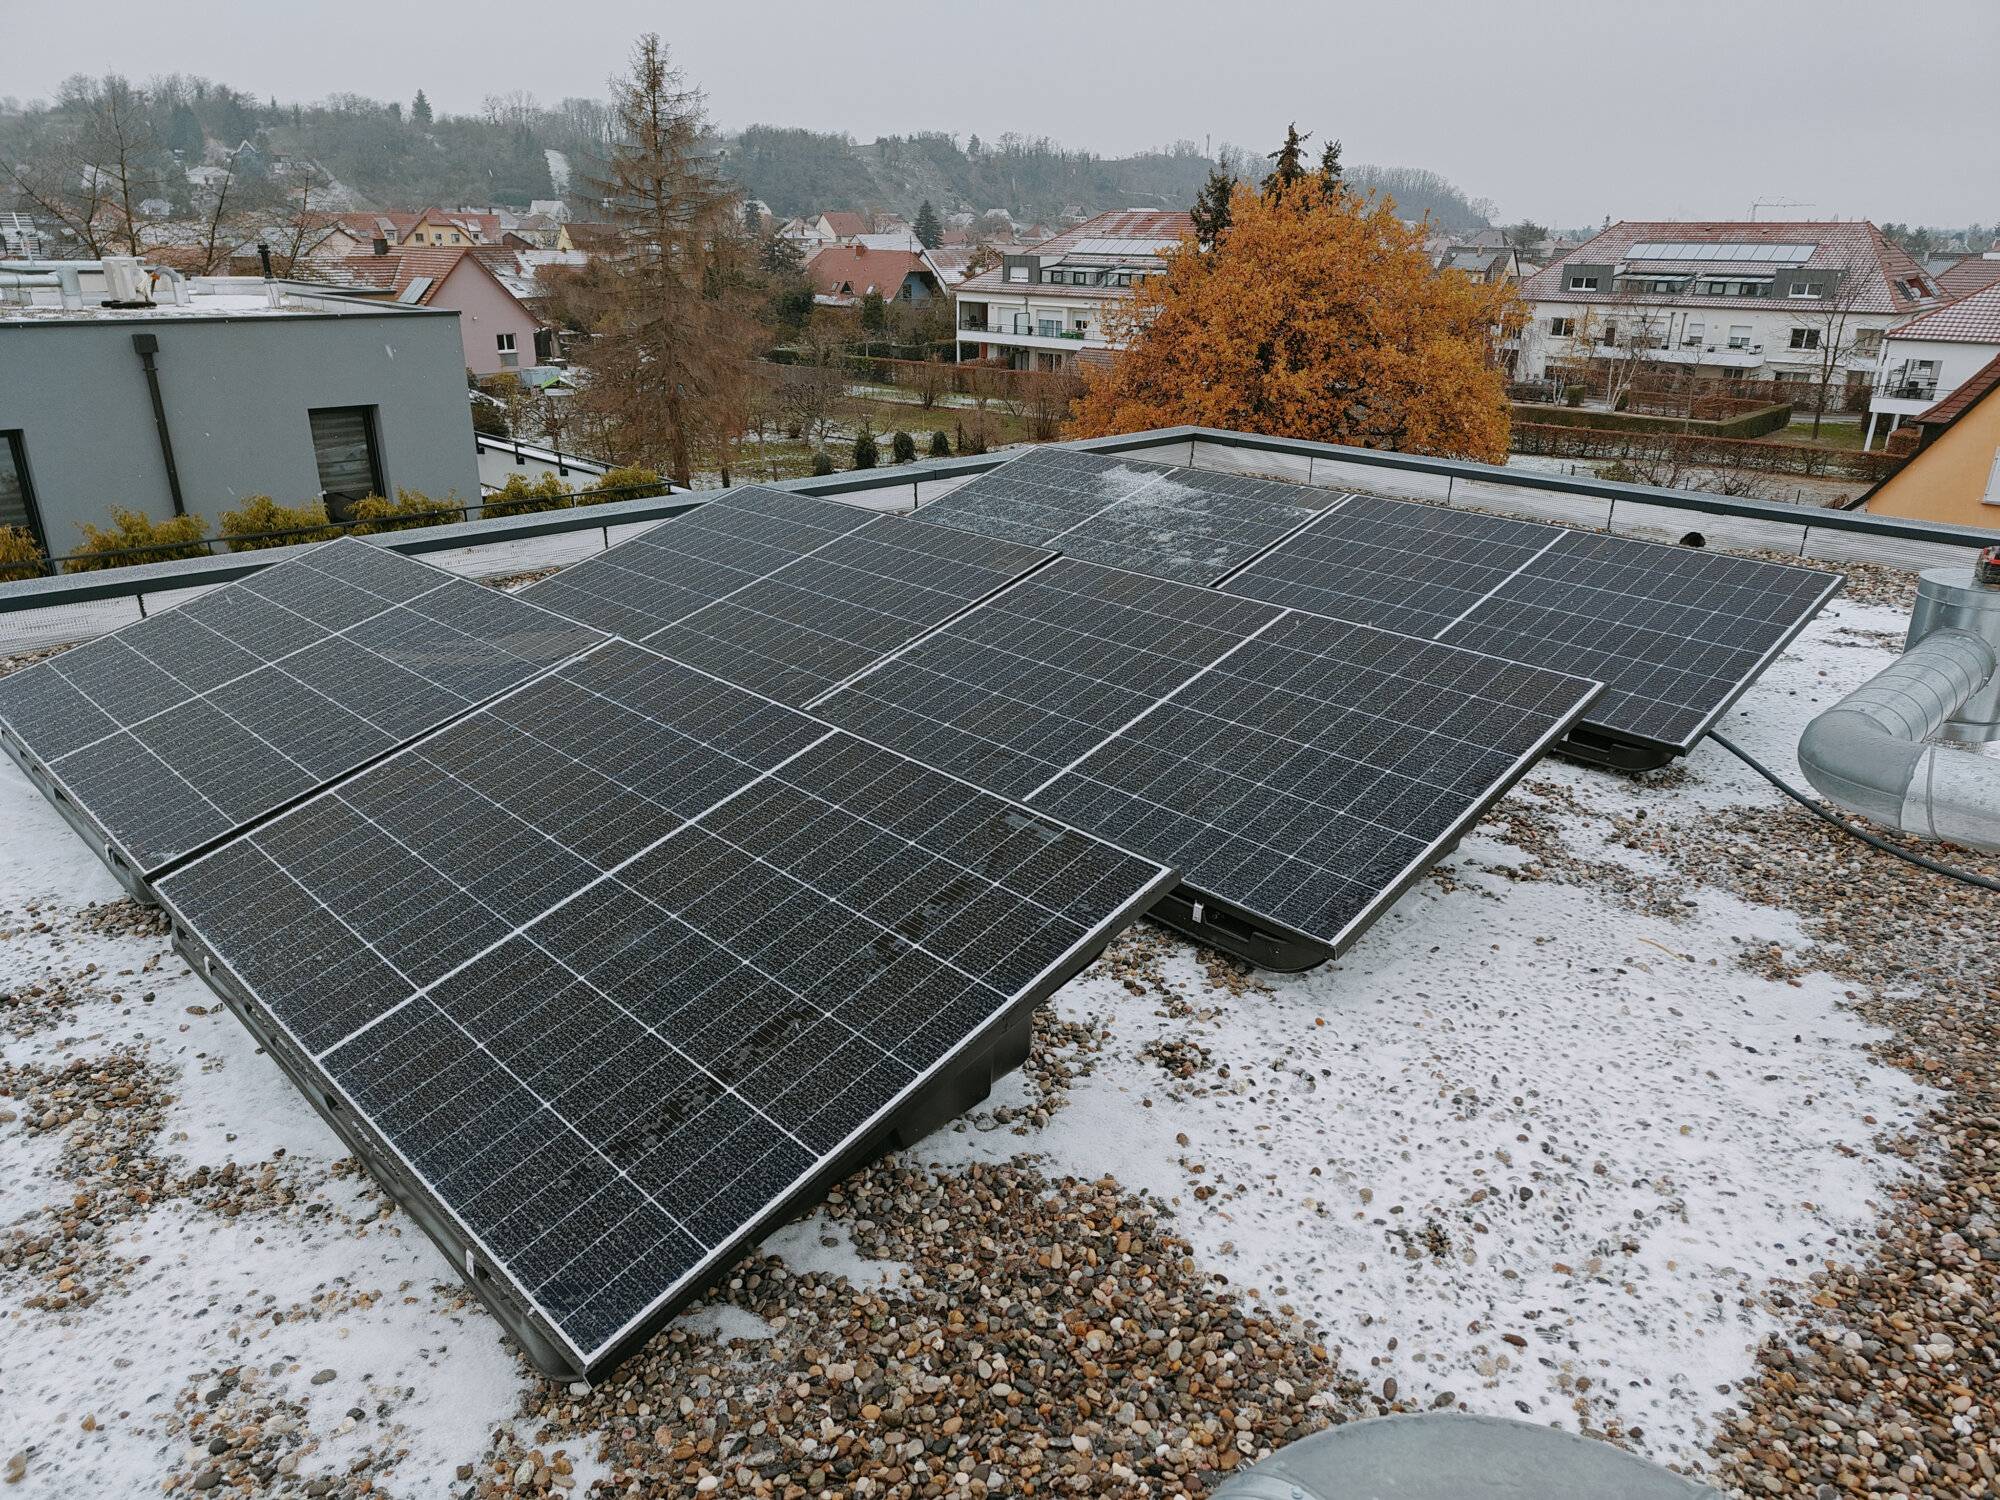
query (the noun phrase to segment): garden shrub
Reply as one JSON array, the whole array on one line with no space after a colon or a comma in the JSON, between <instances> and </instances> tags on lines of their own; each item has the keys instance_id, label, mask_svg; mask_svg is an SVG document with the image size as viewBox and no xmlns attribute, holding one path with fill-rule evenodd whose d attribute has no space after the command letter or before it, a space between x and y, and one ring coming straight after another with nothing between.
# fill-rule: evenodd
<instances>
[{"instance_id":1,"label":"garden shrub","mask_svg":"<svg viewBox=\"0 0 2000 1500\"><path fill-rule=\"evenodd\" d=\"M509 516L568 508L578 503L574 493L554 472L546 472L533 481L517 471L509 475L505 485L487 498L480 514L484 517Z\"/></svg>"},{"instance_id":2,"label":"garden shrub","mask_svg":"<svg viewBox=\"0 0 2000 1500\"><path fill-rule=\"evenodd\" d=\"M400 488L394 501L373 494L354 503L352 534L361 535L420 528L457 522L463 518L462 507L454 493L438 500L412 490Z\"/></svg>"},{"instance_id":3,"label":"garden shrub","mask_svg":"<svg viewBox=\"0 0 2000 1500\"><path fill-rule=\"evenodd\" d=\"M112 526L101 529L86 522L79 525L84 537L65 567L67 572L91 571L165 561L205 557L211 554L204 542L209 527L200 516L185 515L158 522L143 512L116 506L112 513Z\"/></svg>"},{"instance_id":4,"label":"garden shrub","mask_svg":"<svg viewBox=\"0 0 2000 1500\"><path fill-rule=\"evenodd\" d=\"M230 552L245 552L331 538L340 534L340 527L330 523L323 503L315 499L295 507L279 506L269 495L255 495L246 498L237 510L223 512L219 519L220 532ZM270 532L295 533L291 535L263 536L257 534Z\"/></svg>"}]
</instances>

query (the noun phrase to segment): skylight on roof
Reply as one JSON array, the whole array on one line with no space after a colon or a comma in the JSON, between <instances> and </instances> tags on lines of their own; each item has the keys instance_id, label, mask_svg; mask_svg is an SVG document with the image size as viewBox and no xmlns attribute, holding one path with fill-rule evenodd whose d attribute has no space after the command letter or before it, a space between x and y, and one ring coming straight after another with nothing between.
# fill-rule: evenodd
<instances>
[{"instance_id":1,"label":"skylight on roof","mask_svg":"<svg viewBox=\"0 0 2000 1500\"><path fill-rule=\"evenodd\" d=\"M1086 237L1069 246L1071 253L1102 255L1137 255L1156 256L1178 245L1178 239L1162 239L1155 237Z\"/></svg>"},{"instance_id":2,"label":"skylight on roof","mask_svg":"<svg viewBox=\"0 0 2000 1500\"><path fill-rule=\"evenodd\" d=\"M1817 249L1817 245L1796 243L1789 244L1732 242L1644 242L1632 245L1625 258L1633 260L1723 261L1740 262L1805 262Z\"/></svg>"}]
</instances>

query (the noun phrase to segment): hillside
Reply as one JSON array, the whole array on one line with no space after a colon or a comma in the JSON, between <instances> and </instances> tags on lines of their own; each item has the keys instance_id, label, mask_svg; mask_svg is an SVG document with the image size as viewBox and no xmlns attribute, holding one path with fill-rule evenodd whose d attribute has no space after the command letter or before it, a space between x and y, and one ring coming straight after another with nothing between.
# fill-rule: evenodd
<instances>
[{"instance_id":1,"label":"hillside","mask_svg":"<svg viewBox=\"0 0 2000 1500\"><path fill-rule=\"evenodd\" d=\"M406 105L349 93L291 105L199 78L172 74L138 89L118 77L70 79L52 101L0 113L0 162L25 168L25 178L74 183L91 157L125 160L142 198L165 200L175 215L202 212L186 176L188 169L233 160L239 170L234 199L297 204L301 181L314 181L314 206L398 207L502 204L517 207L570 190L587 216L589 166L613 128L609 107L600 100L572 98L547 108L523 92L490 98L479 115L437 115L421 93ZM913 215L926 198L942 212L1001 210L1026 223L1120 207L1183 207L1192 203L1213 162L1190 140L1126 157L1105 157L1043 138L1007 134L992 143L933 131L860 142L845 134L757 124L715 137L724 172L783 217L836 206ZM1434 172L1362 167L1349 170L1350 182L1391 190L1407 217L1428 213L1448 228L1484 224L1483 207ZM1240 173L1253 176L1265 169L1260 154L1224 147L1218 155ZM574 167L576 181L565 184L551 174L551 156Z\"/></svg>"}]
</instances>

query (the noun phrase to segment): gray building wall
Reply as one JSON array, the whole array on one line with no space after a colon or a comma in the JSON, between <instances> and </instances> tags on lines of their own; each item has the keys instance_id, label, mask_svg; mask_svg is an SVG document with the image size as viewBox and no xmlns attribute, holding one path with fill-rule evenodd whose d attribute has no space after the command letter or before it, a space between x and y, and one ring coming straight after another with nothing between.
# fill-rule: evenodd
<instances>
[{"instance_id":1,"label":"gray building wall","mask_svg":"<svg viewBox=\"0 0 2000 1500\"><path fill-rule=\"evenodd\" d=\"M160 382L186 509L215 524L220 513L255 493L292 505L320 494L308 416L311 407L374 406L384 485L477 501L480 492L457 315L441 311L384 309L334 313L294 312L248 316L6 320L0 313L0 431L20 428L32 487L51 554L70 553L81 539L78 522L106 523L113 506L127 506L164 520L174 511L142 364L131 342L135 332L157 335Z\"/></svg>"}]
</instances>

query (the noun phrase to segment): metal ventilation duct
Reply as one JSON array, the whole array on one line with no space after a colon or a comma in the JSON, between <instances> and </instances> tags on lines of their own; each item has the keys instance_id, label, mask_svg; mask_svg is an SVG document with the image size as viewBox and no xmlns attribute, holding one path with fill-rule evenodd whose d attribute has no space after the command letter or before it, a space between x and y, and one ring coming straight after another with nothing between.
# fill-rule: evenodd
<instances>
[{"instance_id":1,"label":"metal ventilation duct","mask_svg":"<svg viewBox=\"0 0 2000 1500\"><path fill-rule=\"evenodd\" d=\"M2000 584L1985 584L1961 567L1924 572L1906 650L1898 660L1810 723L1798 744L1798 760L1807 779L1828 800L1906 834L1949 841L1987 852L2000 852L2000 760L1945 748L1934 741L1978 743L2000 738Z\"/></svg>"}]
</instances>

